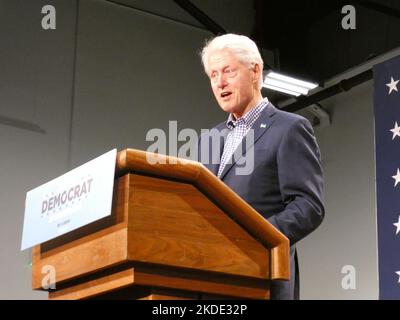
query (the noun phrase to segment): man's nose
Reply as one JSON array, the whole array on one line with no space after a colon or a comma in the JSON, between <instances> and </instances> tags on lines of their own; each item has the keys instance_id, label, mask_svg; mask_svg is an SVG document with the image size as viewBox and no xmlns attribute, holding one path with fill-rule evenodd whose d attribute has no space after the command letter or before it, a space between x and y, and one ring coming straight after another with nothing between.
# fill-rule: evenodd
<instances>
[{"instance_id":1,"label":"man's nose","mask_svg":"<svg viewBox=\"0 0 400 320\"><path fill-rule=\"evenodd\" d=\"M218 88L222 88L226 86L227 84L226 77L222 74L217 77L216 82Z\"/></svg>"}]
</instances>

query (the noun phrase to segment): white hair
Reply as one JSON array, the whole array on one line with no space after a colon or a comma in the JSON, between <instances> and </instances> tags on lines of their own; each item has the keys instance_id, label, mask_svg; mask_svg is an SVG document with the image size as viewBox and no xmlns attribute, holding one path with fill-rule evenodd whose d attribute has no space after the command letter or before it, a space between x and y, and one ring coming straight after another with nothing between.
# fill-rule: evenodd
<instances>
[{"instance_id":1,"label":"white hair","mask_svg":"<svg viewBox=\"0 0 400 320\"><path fill-rule=\"evenodd\" d=\"M212 53L216 51L227 50L234 55L243 63L249 68L254 67L254 64L258 64L260 68L259 90L261 88L263 81L263 66L264 64L260 53L254 41L247 37L242 35L232 34L227 34L219 36L207 41L201 52L201 57L204 69L207 75L208 73L208 61L209 57Z\"/></svg>"}]
</instances>

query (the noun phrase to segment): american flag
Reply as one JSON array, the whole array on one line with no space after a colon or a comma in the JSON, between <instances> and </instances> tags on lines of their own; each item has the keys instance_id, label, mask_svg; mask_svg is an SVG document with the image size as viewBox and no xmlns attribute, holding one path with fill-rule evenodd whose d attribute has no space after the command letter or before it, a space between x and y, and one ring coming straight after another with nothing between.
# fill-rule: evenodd
<instances>
[{"instance_id":1,"label":"american flag","mask_svg":"<svg viewBox=\"0 0 400 320\"><path fill-rule=\"evenodd\" d=\"M378 244L379 274L379 299L400 299L400 56L389 60L374 67L374 98L375 132L376 172Z\"/></svg>"}]
</instances>

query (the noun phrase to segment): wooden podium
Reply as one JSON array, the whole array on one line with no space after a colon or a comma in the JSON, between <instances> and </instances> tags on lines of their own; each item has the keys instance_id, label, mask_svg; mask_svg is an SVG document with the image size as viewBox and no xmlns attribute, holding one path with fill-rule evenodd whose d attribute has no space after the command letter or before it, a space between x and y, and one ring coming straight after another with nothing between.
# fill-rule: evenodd
<instances>
[{"instance_id":1,"label":"wooden podium","mask_svg":"<svg viewBox=\"0 0 400 320\"><path fill-rule=\"evenodd\" d=\"M42 290L43 267L50 265L56 270L55 290L49 290L49 299L208 299L233 298L269 299L269 281L275 279L288 280L290 275L289 260L289 240L200 163L192 161L182 162L176 158L148 153L130 148L117 154L112 215L33 248L32 281L33 289Z\"/></svg>"}]
</instances>

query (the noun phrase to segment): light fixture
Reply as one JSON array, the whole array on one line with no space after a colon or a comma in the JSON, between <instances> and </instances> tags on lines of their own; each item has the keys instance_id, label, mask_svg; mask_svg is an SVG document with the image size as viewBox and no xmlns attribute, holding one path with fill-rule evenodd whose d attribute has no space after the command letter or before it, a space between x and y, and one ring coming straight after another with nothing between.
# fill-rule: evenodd
<instances>
[{"instance_id":1,"label":"light fixture","mask_svg":"<svg viewBox=\"0 0 400 320\"><path fill-rule=\"evenodd\" d=\"M307 95L310 90L318 87L318 84L308 82L291 77L287 76L271 71L269 71L266 75L264 79L263 87L278 91L292 95L296 96L303 95Z\"/></svg>"},{"instance_id":2,"label":"light fixture","mask_svg":"<svg viewBox=\"0 0 400 320\"><path fill-rule=\"evenodd\" d=\"M292 95L297 96L295 97L300 96L300 93L295 92L271 85L269 85L264 83L263 86L263 87L273 90L278 91Z\"/></svg>"}]
</instances>

